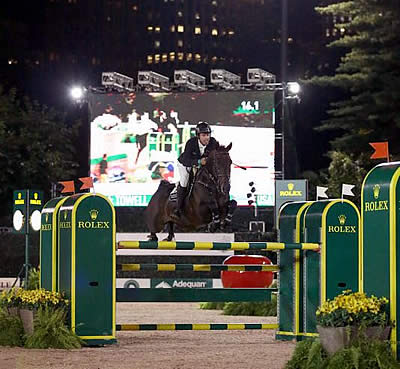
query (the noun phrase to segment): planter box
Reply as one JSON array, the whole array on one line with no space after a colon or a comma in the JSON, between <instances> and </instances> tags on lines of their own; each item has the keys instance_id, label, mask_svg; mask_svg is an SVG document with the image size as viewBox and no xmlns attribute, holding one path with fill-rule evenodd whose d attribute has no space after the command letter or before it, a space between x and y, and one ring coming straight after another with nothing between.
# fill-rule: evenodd
<instances>
[{"instance_id":1,"label":"planter box","mask_svg":"<svg viewBox=\"0 0 400 369\"><path fill-rule=\"evenodd\" d=\"M383 327L377 326L373 327L369 327L364 330L360 331L359 327L355 326L339 327L323 327L318 325L317 329L321 343L325 350L331 355L340 350L344 348L348 347L357 339L361 336L366 335L364 336L370 339L388 340L389 338L391 327Z\"/></svg>"}]
</instances>

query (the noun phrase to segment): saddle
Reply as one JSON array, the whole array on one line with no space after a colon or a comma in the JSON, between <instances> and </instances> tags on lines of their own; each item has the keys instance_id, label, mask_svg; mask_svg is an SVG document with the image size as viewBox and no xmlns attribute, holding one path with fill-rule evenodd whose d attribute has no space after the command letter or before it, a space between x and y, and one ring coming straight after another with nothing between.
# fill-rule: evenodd
<instances>
[{"instance_id":1,"label":"saddle","mask_svg":"<svg viewBox=\"0 0 400 369\"><path fill-rule=\"evenodd\" d=\"M185 196L186 197L188 197L191 193L193 189L194 184L196 180L198 172L199 172L199 168L195 167L192 167L189 174L189 179L187 189ZM169 201L172 202L176 202L177 200L177 188L178 184L176 184L171 192L169 196Z\"/></svg>"}]
</instances>

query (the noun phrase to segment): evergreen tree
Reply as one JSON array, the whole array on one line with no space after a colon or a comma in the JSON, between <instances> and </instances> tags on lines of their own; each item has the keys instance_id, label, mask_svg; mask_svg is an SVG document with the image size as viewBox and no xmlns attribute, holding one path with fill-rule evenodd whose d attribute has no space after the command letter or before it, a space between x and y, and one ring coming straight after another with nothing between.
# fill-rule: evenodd
<instances>
[{"instance_id":1,"label":"evergreen tree","mask_svg":"<svg viewBox=\"0 0 400 369\"><path fill-rule=\"evenodd\" d=\"M342 89L345 97L340 101L332 103L332 108L329 112L331 117L323 123L319 130L340 130L340 135L331 142L334 149L356 155L373 150L369 147L368 142L388 141L392 159L400 155L400 148L397 144L400 138L400 70L400 35L398 31L400 24L400 8L398 0L352 0L340 2L315 9L324 16L331 16L343 23L335 25L342 37L330 43L328 47L344 47L346 51L334 76L315 77L311 79L312 83L324 86L334 86Z\"/></svg>"}]
</instances>

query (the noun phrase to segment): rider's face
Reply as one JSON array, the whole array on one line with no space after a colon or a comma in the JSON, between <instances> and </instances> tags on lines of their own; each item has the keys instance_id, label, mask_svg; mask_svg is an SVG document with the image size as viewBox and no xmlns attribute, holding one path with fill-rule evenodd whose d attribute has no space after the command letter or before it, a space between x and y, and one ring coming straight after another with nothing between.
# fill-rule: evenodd
<instances>
[{"instance_id":1,"label":"rider's face","mask_svg":"<svg viewBox=\"0 0 400 369\"><path fill-rule=\"evenodd\" d=\"M208 145L208 144L210 140L210 134L208 133L200 133L199 136L199 141L200 141L202 145Z\"/></svg>"}]
</instances>

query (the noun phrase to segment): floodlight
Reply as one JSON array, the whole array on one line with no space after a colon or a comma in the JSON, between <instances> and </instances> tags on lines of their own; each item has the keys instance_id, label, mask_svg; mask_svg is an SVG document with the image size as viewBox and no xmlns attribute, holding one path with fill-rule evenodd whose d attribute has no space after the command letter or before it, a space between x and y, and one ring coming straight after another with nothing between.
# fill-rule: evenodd
<instances>
[{"instance_id":1,"label":"floodlight","mask_svg":"<svg viewBox=\"0 0 400 369\"><path fill-rule=\"evenodd\" d=\"M295 82L288 82L287 85L288 89L288 93L292 95L297 95L300 91L300 87L299 83Z\"/></svg>"},{"instance_id":2,"label":"floodlight","mask_svg":"<svg viewBox=\"0 0 400 369\"><path fill-rule=\"evenodd\" d=\"M83 87L79 86L75 86L71 88L70 93L71 97L75 100L81 100L83 98L85 91Z\"/></svg>"}]
</instances>

